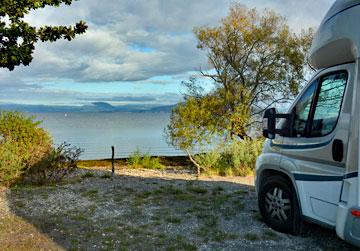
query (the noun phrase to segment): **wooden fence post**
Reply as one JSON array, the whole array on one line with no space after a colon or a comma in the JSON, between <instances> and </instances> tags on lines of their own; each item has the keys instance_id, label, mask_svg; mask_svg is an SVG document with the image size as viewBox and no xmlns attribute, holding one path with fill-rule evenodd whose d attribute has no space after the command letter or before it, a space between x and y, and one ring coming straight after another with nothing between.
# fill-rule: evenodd
<instances>
[{"instance_id":1,"label":"wooden fence post","mask_svg":"<svg viewBox=\"0 0 360 251\"><path fill-rule=\"evenodd\" d=\"M112 178L114 175L115 170L114 163L114 146L111 146L112 152Z\"/></svg>"}]
</instances>

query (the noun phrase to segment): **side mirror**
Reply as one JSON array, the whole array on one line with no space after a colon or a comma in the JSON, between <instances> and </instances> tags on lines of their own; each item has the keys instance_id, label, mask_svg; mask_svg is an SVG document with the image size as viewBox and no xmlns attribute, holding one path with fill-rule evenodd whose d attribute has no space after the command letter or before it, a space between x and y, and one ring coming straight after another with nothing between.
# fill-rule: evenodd
<instances>
[{"instance_id":1,"label":"side mirror","mask_svg":"<svg viewBox=\"0 0 360 251\"><path fill-rule=\"evenodd\" d=\"M270 139L274 139L276 134L276 109L274 108L270 108L265 111L263 119L263 136Z\"/></svg>"},{"instance_id":2,"label":"side mirror","mask_svg":"<svg viewBox=\"0 0 360 251\"><path fill-rule=\"evenodd\" d=\"M279 134L286 137L292 135L292 126L294 119L294 113L290 114L279 114L277 113L275 108L270 108L266 110L265 111L263 119L263 136L269 139L274 139L277 133L278 134ZM276 119L279 118L288 120L288 122L286 128L280 129L276 129Z\"/></svg>"}]
</instances>

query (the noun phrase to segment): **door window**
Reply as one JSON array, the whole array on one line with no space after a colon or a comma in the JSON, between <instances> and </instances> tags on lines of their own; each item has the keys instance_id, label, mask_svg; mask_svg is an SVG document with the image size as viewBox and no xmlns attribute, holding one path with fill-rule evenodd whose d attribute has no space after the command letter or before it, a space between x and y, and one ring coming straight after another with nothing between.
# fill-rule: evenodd
<instances>
[{"instance_id":1,"label":"door window","mask_svg":"<svg viewBox=\"0 0 360 251\"><path fill-rule=\"evenodd\" d=\"M311 137L317 137L324 136L332 132L336 126L340 111L344 94L345 89L347 80L347 72L339 72L334 74L328 75L322 78L320 85L320 89L316 103L314 115L312 122L310 134Z\"/></svg>"},{"instance_id":2,"label":"door window","mask_svg":"<svg viewBox=\"0 0 360 251\"><path fill-rule=\"evenodd\" d=\"M292 131L292 135L290 136L297 137L302 137L306 135L306 126L308 122L311 107L315 91L316 91L317 81L313 81L308 87L296 104L293 108L292 110L293 116L294 114L294 119Z\"/></svg>"}]
</instances>

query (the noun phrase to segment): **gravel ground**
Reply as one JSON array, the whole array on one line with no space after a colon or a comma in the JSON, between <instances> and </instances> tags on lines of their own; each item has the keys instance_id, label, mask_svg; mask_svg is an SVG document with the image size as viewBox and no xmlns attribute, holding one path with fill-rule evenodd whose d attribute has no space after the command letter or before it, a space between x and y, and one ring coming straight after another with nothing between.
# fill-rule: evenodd
<instances>
[{"instance_id":1,"label":"gravel ground","mask_svg":"<svg viewBox=\"0 0 360 251\"><path fill-rule=\"evenodd\" d=\"M79 169L68 183L56 186L36 187L0 188L0 249L12 250L180 250L356 250L355 248L337 238L335 232L315 225L306 224L302 236L287 235L273 231L263 223L257 209L256 196L251 178L202 177L197 180L192 173L183 170L169 169L165 171L147 170L130 170L118 172L112 180L106 171Z\"/></svg>"}]
</instances>

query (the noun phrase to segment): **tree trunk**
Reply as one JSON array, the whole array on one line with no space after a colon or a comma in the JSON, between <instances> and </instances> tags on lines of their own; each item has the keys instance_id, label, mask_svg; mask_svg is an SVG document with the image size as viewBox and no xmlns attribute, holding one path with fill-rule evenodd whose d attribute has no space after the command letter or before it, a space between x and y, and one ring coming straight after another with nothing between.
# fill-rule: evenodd
<instances>
[{"instance_id":1,"label":"tree trunk","mask_svg":"<svg viewBox=\"0 0 360 251\"><path fill-rule=\"evenodd\" d=\"M186 150L186 151L191 162L196 166L197 170L197 175L199 178L200 174L201 166L194 160L190 151L188 150Z\"/></svg>"}]
</instances>

